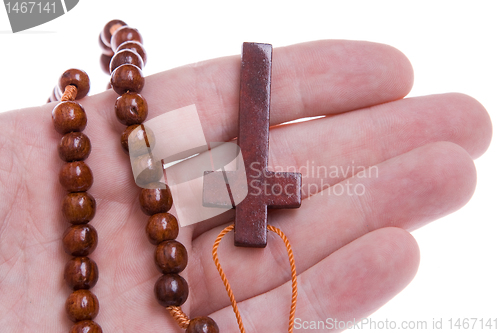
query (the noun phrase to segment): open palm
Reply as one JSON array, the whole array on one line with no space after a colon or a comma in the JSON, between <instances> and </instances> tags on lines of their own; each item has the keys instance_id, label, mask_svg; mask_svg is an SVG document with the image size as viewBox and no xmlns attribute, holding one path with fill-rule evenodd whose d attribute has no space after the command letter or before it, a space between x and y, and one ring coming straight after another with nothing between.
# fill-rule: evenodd
<instances>
[{"instance_id":1,"label":"open palm","mask_svg":"<svg viewBox=\"0 0 500 333\"><path fill-rule=\"evenodd\" d=\"M327 115L321 119L275 127L270 131L270 168L309 166L309 173L303 175L303 201L301 209L270 212L270 223L282 229L289 238L295 254L299 276L299 298L296 317L306 321L334 318L345 321L368 316L403 289L414 278L419 262L418 246L409 232L459 208L469 200L475 188L476 176L473 160L487 149L491 136L491 123L485 109L473 98L459 94L448 94L402 99L411 89L413 78L411 65L400 52L388 46L364 42L338 41L320 41L276 49L273 58L271 125L306 117ZM65 314L64 303L70 292L63 279L64 264L71 258L63 251L61 237L68 224L62 217L60 206L64 191L58 181L58 173L62 163L57 154L57 144L61 136L54 130L50 114L55 104L0 114L0 325L2 332L67 332L72 324ZM99 266L99 281L92 290L99 298L101 311L96 319L105 332L177 332L181 330L154 298L153 286L159 275L153 260L153 248L145 234L146 216L142 213L138 200L139 188L134 184L128 158L121 150L119 137L124 128L115 119L113 107L117 94L110 91L81 100L89 118L86 133L92 141L92 153L86 161L94 172L94 185L89 191L97 200L97 214L91 222L99 232L99 245L91 256ZM230 140L237 135L238 101L240 57L234 56L183 67L148 77L143 93L149 104L149 118L186 105L196 104L209 142ZM286 332L291 290L288 261L283 244L274 234L270 234L267 249L234 248L230 239L224 240L219 250L221 261L235 293L247 332ZM238 327L227 296L211 258L211 247L223 224L198 223L181 229L179 239L189 252L189 265L182 274L190 285L190 295L183 309L190 317L209 315L218 323L221 332L238 332ZM348 172L311 174L313 165L335 170L377 166L377 176L357 177ZM364 190L362 195L349 195L346 190L357 185Z\"/></svg>"}]
</instances>

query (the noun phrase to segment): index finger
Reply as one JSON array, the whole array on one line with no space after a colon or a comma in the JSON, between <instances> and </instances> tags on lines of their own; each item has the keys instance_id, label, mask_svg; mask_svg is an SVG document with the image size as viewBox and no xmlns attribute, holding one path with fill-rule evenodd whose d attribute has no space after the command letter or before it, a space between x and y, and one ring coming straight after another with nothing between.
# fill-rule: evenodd
<instances>
[{"instance_id":1,"label":"index finger","mask_svg":"<svg viewBox=\"0 0 500 333\"><path fill-rule=\"evenodd\" d=\"M271 94L271 125L306 117L335 114L379 104L403 98L411 89L413 82L413 72L410 62L400 51L387 45L361 41L323 40L276 48L273 55ZM207 141L226 141L237 136L239 89L240 56L230 56L184 66L147 77L145 87L141 94L145 96L150 107L149 119L169 111L192 104L196 105ZM113 112L109 112L117 96L113 91L108 92L89 98L88 102L95 105L98 110L119 133L124 129L117 127Z\"/></svg>"}]
</instances>

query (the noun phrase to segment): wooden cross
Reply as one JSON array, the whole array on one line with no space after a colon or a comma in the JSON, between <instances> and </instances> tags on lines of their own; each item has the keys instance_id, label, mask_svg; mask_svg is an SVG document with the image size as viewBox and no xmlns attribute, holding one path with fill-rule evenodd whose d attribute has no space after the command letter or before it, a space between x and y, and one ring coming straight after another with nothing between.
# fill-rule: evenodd
<instances>
[{"instance_id":1,"label":"wooden cross","mask_svg":"<svg viewBox=\"0 0 500 333\"><path fill-rule=\"evenodd\" d=\"M257 43L243 43L240 81L239 124L238 146L241 150L245 166L246 178L238 181L236 172L223 171L215 172L204 172L203 200L204 206L229 207L234 207L234 200L229 184L236 184L248 186L248 194L236 207L234 244L238 246L251 247L265 247L267 243L267 208L298 208L301 204L301 173L274 172L268 171L270 102L272 50L272 45ZM221 185L221 172L224 181Z\"/></svg>"}]
</instances>

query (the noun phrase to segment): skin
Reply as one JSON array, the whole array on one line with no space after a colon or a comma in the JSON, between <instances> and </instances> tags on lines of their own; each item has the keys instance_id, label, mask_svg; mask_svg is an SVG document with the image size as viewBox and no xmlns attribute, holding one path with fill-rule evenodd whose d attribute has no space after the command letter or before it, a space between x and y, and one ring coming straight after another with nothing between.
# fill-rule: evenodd
<instances>
[{"instance_id":1,"label":"skin","mask_svg":"<svg viewBox=\"0 0 500 333\"><path fill-rule=\"evenodd\" d=\"M349 41L318 41L274 49L271 125L304 117L327 115L317 120L272 128L270 136L270 166L304 166L307 161L326 166L378 166L378 178L322 178L331 185L362 184L366 192L363 196L334 195L321 192L321 178L304 177L303 203L301 209L270 212L270 223L282 229L289 238L296 257L299 286L297 316L303 320L320 320L332 317L345 321L368 316L407 286L416 274L419 262L419 248L409 232L458 209L467 203L475 189L476 173L473 161L487 150L492 133L489 116L481 104L469 96L453 93L403 99L412 88L413 74L409 60L397 50L386 45ZM63 267L70 257L62 250L61 237L68 224L63 220L60 207L64 191L58 182L58 172L63 162L58 158L56 146L61 136L53 128L50 114L55 102L42 106L0 114L0 326L4 332L68 331L71 325L64 312L64 303L70 292L63 281ZM93 291L99 298L101 310L96 320L106 332L180 332L179 328L153 297L153 286L159 275L153 261L153 247L147 240L144 229L147 218L140 210L138 199L139 188L133 182L128 157L121 150L119 137L124 128L115 118L113 107L117 93L107 92L80 100L90 121L84 132L91 138L93 150L87 162L94 172L94 184L90 192L97 200L97 213L92 223L99 232L100 243L91 257L98 263L100 278ZM208 142L229 140L237 136L238 97L240 56L233 56L182 67L148 77L143 93L149 104L149 119L165 111L196 103ZM278 236L270 234L267 248L261 250L234 248L230 233L219 248L220 259L236 296L247 332L286 332L291 289L286 251ZM201 223L182 228L178 239L189 251L189 264L183 275L189 283L190 295L183 309L190 317L209 315L217 322L222 333L239 331L227 296L211 258L211 247L216 236L229 221L223 223Z\"/></svg>"}]
</instances>

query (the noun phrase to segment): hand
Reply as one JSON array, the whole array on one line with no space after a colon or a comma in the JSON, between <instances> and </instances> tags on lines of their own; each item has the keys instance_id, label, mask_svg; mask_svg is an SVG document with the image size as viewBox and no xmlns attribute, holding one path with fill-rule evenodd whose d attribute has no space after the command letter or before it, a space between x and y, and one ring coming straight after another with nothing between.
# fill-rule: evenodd
<instances>
[{"instance_id":1,"label":"hand","mask_svg":"<svg viewBox=\"0 0 500 333\"><path fill-rule=\"evenodd\" d=\"M340 41L319 41L275 49L273 59L271 125L306 117L327 115L320 119L273 128L270 135L270 165L275 168L308 166L308 175L303 176L303 204L299 210L278 210L270 214L270 223L282 229L292 243L299 275L299 298L296 317L306 321L334 318L345 321L368 316L403 289L414 278L419 262L418 246L409 232L458 209L468 201L475 188L476 174L472 159L484 153L491 139L491 124L487 113L479 103L466 95L448 94L402 99L412 88L413 75L410 63L400 52L388 46L364 42ZM68 225L62 217L60 206L64 191L58 182L58 172L62 164L56 148L61 136L54 130L50 114L55 102L41 107L0 114L0 326L3 332L68 331L72 324L65 315L64 304L70 292L63 279L63 267L70 257L63 252L61 238ZM94 185L89 191L97 200L97 214L91 222L99 232L99 245L91 256L98 263L100 278L92 290L99 298L101 310L96 320L105 332L180 331L168 313L154 299L153 286L159 275L153 260L153 247L147 240L144 229L147 218L140 210L138 199L139 189L133 181L128 158L121 150L119 137L124 128L115 119L113 107L116 93L108 92L80 100L89 118L85 132L91 139L93 150L87 162L94 174ZM240 56L234 56L183 67L148 77L143 93L150 107L149 119L169 110L195 103L206 131L207 141L229 140L237 135L238 101ZM288 261L284 247L276 235L270 234L267 248L261 250L234 248L230 239L225 239L219 248L220 259L236 296L247 332L286 332L291 290ZM190 286L190 295L183 309L190 317L209 315L218 323L221 332L238 332L237 324L227 296L211 258L212 243L224 225L200 223L182 228L178 239L188 248L189 264L183 274ZM372 176L352 176L352 167L357 171L374 165ZM312 175L313 166L326 166L329 174L321 173Z\"/></svg>"}]
</instances>

